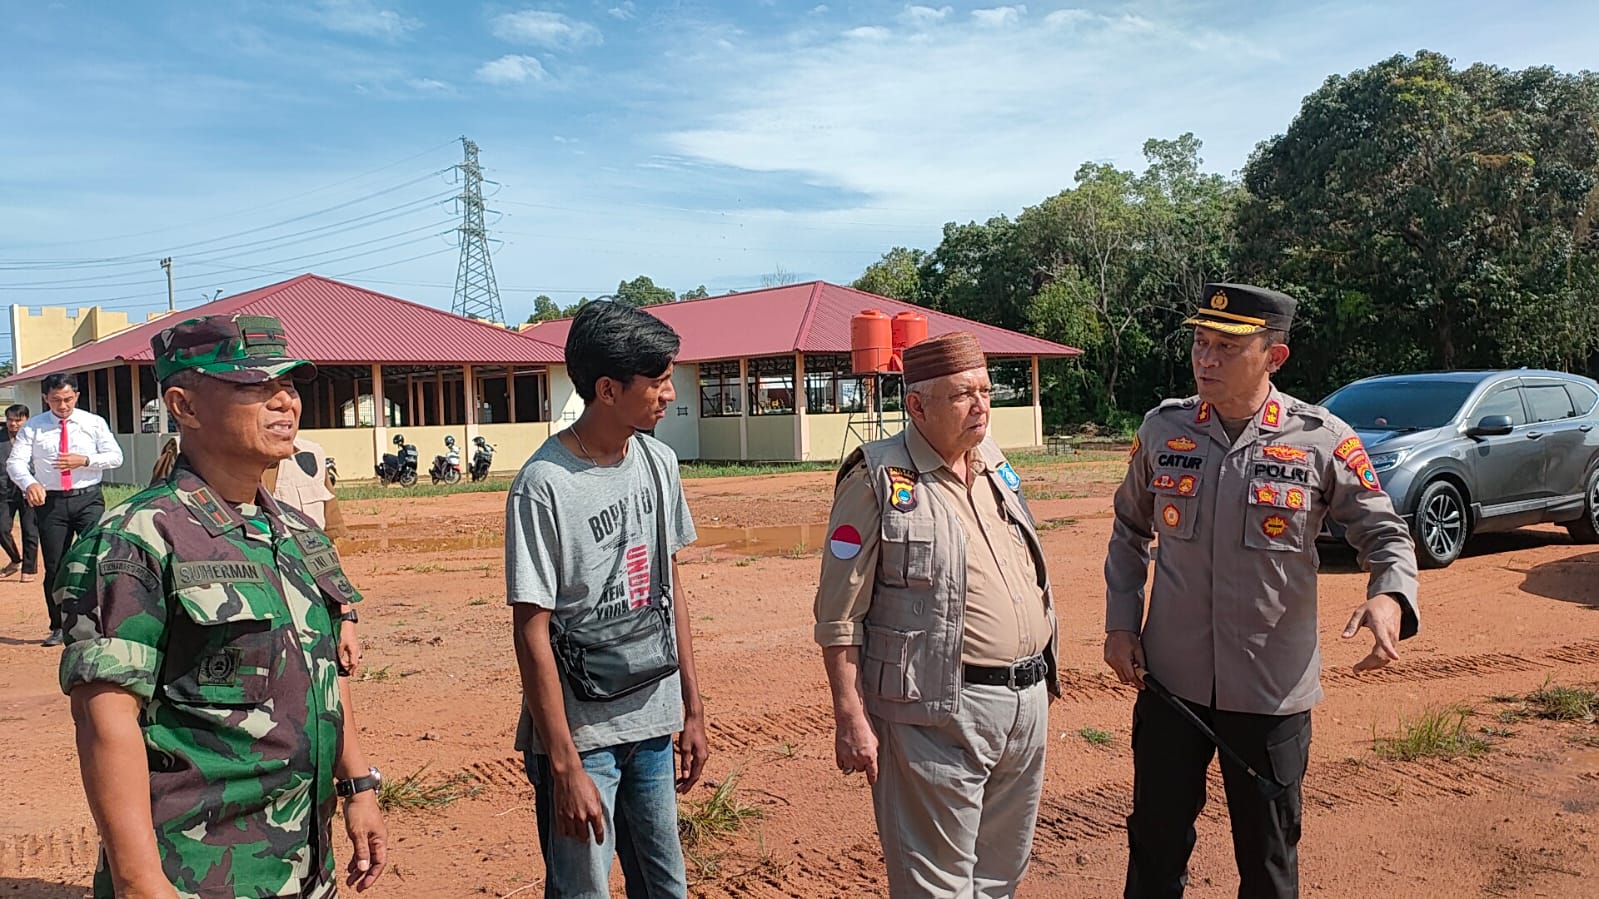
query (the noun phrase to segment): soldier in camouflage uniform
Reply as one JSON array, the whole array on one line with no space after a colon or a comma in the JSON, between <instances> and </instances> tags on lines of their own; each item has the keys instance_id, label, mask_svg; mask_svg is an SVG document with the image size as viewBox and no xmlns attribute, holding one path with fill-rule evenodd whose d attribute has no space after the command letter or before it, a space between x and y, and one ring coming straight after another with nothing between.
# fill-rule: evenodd
<instances>
[{"instance_id":1,"label":"soldier in camouflage uniform","mask_svg":"<svg viewBox=\"0 0 1599 899\"><path fill-rule=\"evenodd\" d=\"M380 776L363 758L350 717L348 683L336 671L339 606L361 600L344 575L333 542L304 515L278 503L260 486L263 472L292 453L301 404L293 380L315 374L314 366L288 356L284 331L275 318L211 315L177 324L152 340L165 400L182 433L182 451L171 474L112 510L67 555L57 589L68 629L59 680L71 699L85 790L103 842L95 896L225 899L284 896L318 899L337 895L331 834L336 794L347 797L343 818L355 849L347 882L362 891L377 879L385 865L385 831L375 792Z\"/></svg>"}]
</instances>

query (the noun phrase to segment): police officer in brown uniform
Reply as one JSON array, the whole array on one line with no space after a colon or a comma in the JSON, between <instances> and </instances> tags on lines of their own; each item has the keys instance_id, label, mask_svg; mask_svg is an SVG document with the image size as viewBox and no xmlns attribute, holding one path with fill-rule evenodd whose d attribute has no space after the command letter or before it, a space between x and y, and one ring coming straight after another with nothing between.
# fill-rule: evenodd
<instances>
[{"instance_id":1,"label":"police officer in brown uniform","mask_svg":"<svg viewBox=\"0 0 1599 899\"><path fill-rule=\"evenodd\" d=\"M1055 663L1055 620L1040 542L1013 468L987 434L992 386L977 338L960 332L921 342L904 352L905 404L910 420L903 433L856 449L840 467L815 608L815 638L823 648L836 720L836 761L843 772L863 771L870 782L892 897L997 897L1013 895L1027 865L1043 778L1049 697L1059 694Z\"/></svg>"},{"instance_id":2,"label":"police officer in brown uniform","mask_svg":"<svg viewBox=\"0 0 1599 899\"><path fill-rule=\"evenodd\" d=\"M1366 601L1350 617L1342 636L1371 629L1376 644L1356 670L1379 668L1398 658L1396 644L1418 630L1417 569L1412 542L1353 430L1329 412L1275 390L1270 379L1290 356L1286 340L1296 302L1282 293L1246 285L1210 284L1193 318L1192 363L1199 395L1166 401L1147 415L1135 441L1126 478L1114 497L1115 519L1105 569L1107 596L1105 659L1123 682L1142 686L1146 670L1200 718L1254 770L1287 788L1273 798L1225 754L1221 763L1243 898L1297 896L1302 777L1308 762L1310 710L1321 697L1315 539L1327 516L1340 523L1370 575ZM1181 897L1214 747L1198 729L1149 689L1140 690L1133 718L1134 798L1128 825L1130 852L1126 898ZM1146 619L1144 597L1151 540L1158 537L1154 579Z\"/></svg>"}]
</instances>

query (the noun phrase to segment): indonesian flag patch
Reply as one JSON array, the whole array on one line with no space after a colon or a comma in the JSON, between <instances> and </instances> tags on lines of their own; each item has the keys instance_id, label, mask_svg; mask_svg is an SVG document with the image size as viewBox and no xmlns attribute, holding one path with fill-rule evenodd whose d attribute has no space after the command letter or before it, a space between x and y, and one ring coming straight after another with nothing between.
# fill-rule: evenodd
<instances>
[{"instance_id":1,"label":"indonesian flag patch","mask_svg":"<svg viewBox=\"0 0 1599 899\"><path fill-rule=\"evenodd\" d=\"M862 539L857 529L850 525L841 525L832 532L829 539L829 548L832 555L836 558L842 560L850 560L856 557L861 549Z\"/></svg>"}]
</instances>

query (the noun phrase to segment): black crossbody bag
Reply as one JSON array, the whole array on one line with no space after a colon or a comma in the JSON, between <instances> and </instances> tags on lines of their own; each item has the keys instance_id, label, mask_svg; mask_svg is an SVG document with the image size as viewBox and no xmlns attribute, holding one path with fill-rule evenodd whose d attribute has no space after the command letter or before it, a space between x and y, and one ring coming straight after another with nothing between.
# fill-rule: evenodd
<instances>
[{"instance_id":1,"label":"black crossbody bag","mask_svg":"<svg viewBox=\"0 0 1599 899\"><path fill-rule=\"evenodd\" d=\"M552 647L559 666L574 695L587 702L608 702L638 691L671 675L679 666L673 623L669 554L664 506L667 500L665 486L653 458L642 439L634 438L649 467L656 492L657 549L652 560L652 578L657 588L650 604L645 608L608 620L597 620L592 610L582 620L562 626L552 617Z\"/></svg>"}]
</instances>

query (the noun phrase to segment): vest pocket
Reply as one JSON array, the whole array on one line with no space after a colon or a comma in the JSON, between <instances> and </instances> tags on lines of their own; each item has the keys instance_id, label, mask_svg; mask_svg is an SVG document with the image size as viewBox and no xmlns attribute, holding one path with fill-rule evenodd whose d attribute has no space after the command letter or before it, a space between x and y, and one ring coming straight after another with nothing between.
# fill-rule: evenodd
<instances>
[{"instance_id":1,"label":"vest pocket","mask_svg":"<svg viewBox=\"0 0 1599 899\"><path fill-rule=\"evenodd\" d=\"M1304 547L1308 515L1309 488L1302 485L1254 480L1251 485L1244 521L1244 545L1252 549L1275 551L1299 551Z\"/></svg>"},{"instance_id":2,"label":"vest pocket","mask_svg":"<svg viewBox=\"0 0 1599 899\"><path fill-rule=\"evenodd\" d=\"M922 670L916 655L926 631L905 631L866 625L862 658L862 686L867 693L884 701L897 702L916 702L922 698L918 681Z\"/></svg>"},{"instance_id":3,"label":"vest pocket","mask_svg":"<svg viewBox=\"0 0 1599 899\"><path fill-rule=\"evenodd\" d=\"M272 671L278 652L278 630L274 628L275 611L269 601L251 596L253 585L212 583L177 590L177 599L195 627L174 636L167 653L167 663L182 662L164 688L165 696L174 703L190 705L251 706L264 702L270 694Z\"/></svg>"},{"instance_id":4,"label":"vest pocket","mask_svg":"<svg viewBox=\"0 0 1599 899\"><path fill-rule=\"evenodd\" d=\"M933 581L933 550L935 527L932 518L889 510L883 514L880 547L880 575L888 586L930 586Z\"/></svg>"}]
</instances>

